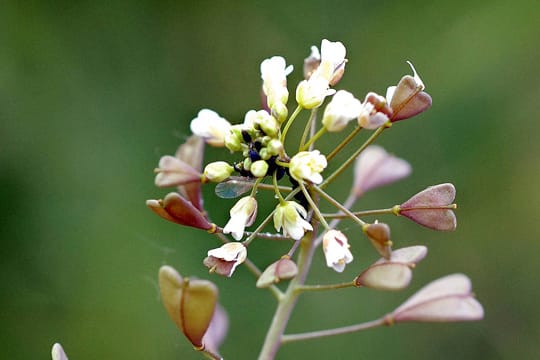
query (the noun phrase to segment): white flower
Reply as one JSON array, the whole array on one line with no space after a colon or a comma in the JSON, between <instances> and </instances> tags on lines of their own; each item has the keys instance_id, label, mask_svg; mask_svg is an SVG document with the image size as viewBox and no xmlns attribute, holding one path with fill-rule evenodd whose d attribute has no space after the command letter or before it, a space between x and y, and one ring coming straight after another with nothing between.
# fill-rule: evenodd
<instances>
[{"instance_id":1,"label":"white flower","mask_svg":"<svg viewBox=\"0 0 540 360\"><path fill-rule=\"evenodd\" d=\"M306 231L312 231L313 229L310 223L304 220L307 215L306 210L299 204L293 201L285 201L277 206L273 216L274 226L277 231L280 231L282 227L284 236L289 236L295 240L300 240Z\"/></svg>"},{"instance_id":2,"label":"white flower","mask_svg":"<svg viewBox=\"0 0 540 360\"><path fill-rule=\"evenodd\" d=\"M274 56L274 57L266 59L261 63L260 69L263 82L263 90L267 98L268 107L272 108L277 101L283 104L287 102L289 93L288 92L286 84L286 76L290 74L293 69L292 65L287 66L284 58L280 56Z\"/></svg>"},{"instance_id":3,"label":"white flower","mask_svg":"<svg viewBox=\"0 0 540 360\"><path fill-rule=\"evenodd\" d=\"M314 71L309 71L314 64L309 64L310 69L306 71L310 73L309 79L300 82L296 90L296 99L298 104L306 109L312 109L320 106L323 102L326 96L333 95L336 90L329 89L330 85L335 85L341 78L343 74L346 61L345 57L346 51L344 45L340 42L333 42L323 39L321 45L320 63ZM315 61L318 54L312 47L312 55Z\"/></svg>"},{"instance_id":4,"label":"white flower","mask_svg":"<svg viewBox=\"0 0 540 360\"><path fill-rule=\"evenodd\" d=\"M217 147L223 147L225 137L230 131L231 124L225 119L221 117L214 111L207 109L199 110L198 116L191 121L190 127L192 132L196 135L204 138L208 144Z\"/></svg>"},{"instance_id":5,"label":"white flower","mask_svg":"<svg viewBox=\"0 0 540 360\"><path fill-rule=\"evenodd\" d=\"M322 123L329 132L335 132L343 130L347 126L348 122L358 117L362 110L362 103L349 92L344 90L339 90L333 97L326 107L323 116Z\"/></svg>"},{"instance_id":6,"label":"white flower","mask_svg":"<svg viewBox=\"0 0 540 360\"><path fill-rule=\"evenodd\" d=\"M309 80L304 80L300 82L296 90L296 100L299 105L306 109L312 109L320 106L324 101L325 97L334 94L336 90L329 89L329 85L327 80L319 76L315 76L314 73Z\"/></svg>"},{"instance_id":7,"label":"white flower","mask_svg":"<svg viewBox=\"0 0 540 360\"><path fill-rule=\"evenodd\" d=\"M326 260L327 266L332 268L338 272L343 272L346 264L350 263L354 259L349 249L348 239L344 234L337 230L328 230L323 237L323 250Z\"/></svg>"},{"instance_id":8,"label":"white flower","mask_svg":"<svg viewBox=\"0 0 540 360\"><path fill-rule=\"evenodd\" d=\"M231 233L234 239L239 240L242 238L244 231L244 227L252 225L256 217L257 211L257 202L254 197L250 196L246 196L241 199L231 208L230 213L230 219L226 225L223 229L223 233L227 234Z\"/></svg>"},{"instance_id":9,"label":"white flower","mask_svg":"<svg viewBox=\"0 0 540 360\"><path fill-rule=\"evenodd\" d=\"M343 74L344 68L346 61L345 57L346 55L346 49L341 42L332 42L326 39L323 39L321 45L321 62L315 73L311 76L320 76L326 79L329 84L333 84L337 83Z\"/></svg>"},{"instance_id":10,"label":"white flower","mask_svg":"<svg viewBox=\"0 0 540 360\"><path fill-rule=\"evenodd\" d=\"M223 244L220 248L213 249L208 251L208 257L204 259L204 264L213 272L229 277L232 275L238 265L244 262L247 257L247 249L242 243L236 242Z\"/></svg>"},{"instance_id":11,"label":"white flower","mask_svg":"<svg viewBox=\"0 0 540 360\"><path fill-rule=\"evenodd\" d=\"M320 184L323 180L323 179L320 173L327 167L327 161L325 156L321 154L318 150L308 152L303 151L296 154L291 160L289 166L289 170L291 175L295 180L300 181L307 180L315 184Z\"/></svg>"}]
</instances>

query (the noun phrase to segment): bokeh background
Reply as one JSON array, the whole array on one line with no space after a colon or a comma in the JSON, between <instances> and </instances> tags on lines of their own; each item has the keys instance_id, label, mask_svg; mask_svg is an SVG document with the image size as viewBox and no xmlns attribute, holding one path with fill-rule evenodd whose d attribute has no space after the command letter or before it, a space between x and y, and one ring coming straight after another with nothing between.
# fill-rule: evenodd
<instances>
[{"instance_id":1,"label":"bokeh background","mask_svg":"<svg viewBox=\"0 0 540 360\"><path fill-rule=\"evenodd\" d=\"M200 262L208 249L220 245L212 236L163 221L143 206L146 199L163 197L167 191L153 187L153 170L161 155L172 154L189 133L189 122L201 108L210 107L233 122L240 122L248 109L259 108L260 60L280 54L296 67L289 80L292 89L300 79L302 60L321 39L340 40L347 46L349 62L341 87L363 97L368 90L382 92L410 70L404 60L414 62L434 100L432 109L420 117L397 124L378 143L413 164L414 174L401 183L366 194L358 208L388 207L431 185L451 181L458 187L458 230L454 233L433 233L401 218L388 218L397 245L427 244L431 253L417 268L411 288L399 293L381 293L360 289L301 296L288 332L312 330L370 320L393 309L426 282L452 272L468 273L487 314L483 322L459 324L411 324L284 346L278 354L278 359L536 359L540 325L538 273L540 183L538 102L540 98L538 2L532 0L496 1L275 1L112 2L108 1L2 1L0 15L0 194L1 198L0 335L5 359L48 359L52 343L60 341L72 359L201 359L171 323L159 300L156 275L161 264L172 264L183 274L213 279L220 286L221 303L228 309L232 324L221 353L228 359L255 359L275 305L269 293L254 288L254 278L242 267L231 280L210 276ZM377 257L351 224L347 230L356 260L341 277L324 266L319 252L310 282L332 283L349 279ZM285 245L260 241L250 247L250 257L263 268L286 250ZM209 187L205 198L215 222L225 224L232 201L217 200ZM351 180L348 172L335 196L345 198ZM211 148L205 155L210 161L222 155ZM327 146L340 138L328 136Z\"/></svg>"}]
</instances>

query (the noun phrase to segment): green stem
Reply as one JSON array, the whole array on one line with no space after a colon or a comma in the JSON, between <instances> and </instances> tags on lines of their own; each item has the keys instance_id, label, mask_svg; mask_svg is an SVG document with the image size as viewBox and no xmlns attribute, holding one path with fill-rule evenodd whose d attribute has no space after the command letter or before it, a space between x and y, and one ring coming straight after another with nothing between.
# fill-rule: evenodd
<instances>
[{"instance_id":1,"label":"green stem","mask_svg":"<svg viewBox=\"0 0 540 360\"><path fill-rule=\"evenodd\" d=\"M383 209L371 210L359 211L351 212L356 216L361 217L365 216L382 215L386 215L391 214L399 217L402 210L399 205L396 205L391 208ZM421 206L406 208L407 211L412 210L453 210L457 209L457 204L448 204L450 205L436 206ZM333 214L328 214L324 213L322 214L325 218L336 219L344 219L349 217L348 215L339 213Z\"/></svg>"},{"instance_id":2,"label":"green stem","mask_svg":"<svg viewBox=\"0 0 540 360\"><path fill-rule=\"evenodd\" d=\"M313 200L310 193L309 193L304 184L303 181L300 181L299 184L300 187L305 196L313 211L316 215L318 219L322 224L324 228L328 230L330 229L328 224L320 212L317 205Z\"/></svg>"},{"instance_id":3,"label":"green stem","mask_svg":"<svg viewBox=\"0 0 540 360\"><path fill-rule=\"evenodd\" d=\"M353 163L358 155L368 146L375 141L386 128L391 126L391 122L388 122L379 128L354 152L342 165L323 181L319 186L321 189L325 187L330 183L338 176L349 166Z\"/></svg>"},{"instance_id":4,"label":"green stem","mask_svg":"<svg viewBox=\"0 0 540 360\"><path fill-rule=\"evenodd\" d=\"M207 359L216 360L223 360L223 358L217 354L214 353L206 349L201 349L203 350L199 350Z\"/></svg>"},{"instance_id":5,"label":"green stem","mask_svg":"<svg viewBox=\"0 0 540 360\"><path fill-rule=\"evenodd\" d=\"M356 287L355 282L356 281L351 281L353 282L348 282L336 284L320 285L306 285L300 286L295 289L299 292L318 291L334 290L337 289L352 287Z\"/></svg>"},{"instance_id":6,"label":"green stem","mask_svg":"<svg viewBox=\"0 0 540 360\"><path fill-rule=\"evenodd\" d=\"M337 335L349 333L356 332L377 327L387 325L385 318L379 319L369 322L343 327L318 331L309 332L294 334L288 334L282 336L282 344L303 340L307 340Z\"/></svg>"},{"instance_id":7,"label":"green stem","mask_svg":"<svg viewBox=\"0 0 540 360\"><path fill-rule=\"evenodd\" d=\"M298 272L297 276L290 281L286 291L278 300L278 305L273 317L271 324L266 335L264 343L258 358L260 360L273 360L281 345L281 339L298 298L299 293L296 289L304 284L310 268L314 252L316 248L314 240L318 230L318 222L312 221L313 231L306 233L302 239L298 241L300 249L297 260L297 264ZM292 198L301 189L297 188L288 195L285 200Z\"/></svg>"},{"instance_id":8,"label":"green stem","mask_svg":"<svg viewBox=\"0 0 540 360\"><path fill-rule=\"evenodd\" d=\"M280 192L278 187L277 176L277 171L274 171L272 179L273 181L275 192L275 193L279 200L280 204L286 203L282 196Z\"/></svg>"},{"instance_id":9,"label":"green stem","mask_svg":"<svg viewBox=\"0 0 540 360\"><path fill-rule=\"evenodd\" d=\"M312 144L317 140L328 131L327 130L325 127L322 127L315 135L311 137L307 143L301 148L301 151L306 151L309 147Z\"/></svg>"},{"instance_id":10,"label":"green stem","mask_svg":"<svg viewBox=\"0 0 540 360\"><path fill-rule=\"evenodd\" d=\"M255 235L257 238L264 239L280 241L291 241L292 239L281 234L276 233L260 232ZM249 236L255 233L254 232L246 231L244 231L244 234L248 236Z\"/></svg>"},{"instance_id":11,"label":"green stem","mask_svg":"<svg viewBox=\"0 0 540 360\"><path fill-rule=\"evenodd\" d=\"M262 182L263 178L258 178L255 182L251 191L251 192L250 196L254 198L255 198L256 192L257 194L258 185Z\"/></svg>"},{"instance_id":12,"label":"green stem","mask_svg":"<svg viewBox=\"0 0 540 360\"><path fill-rule=\"evenodd\" d=\"M318 107L311 110L311 113L307 123L304 129L301 140L300 139L299 152L303 148L308 135L311 131L313 122L316 120L317 112Z\"/></svg>"},{"instance_id":13,"label":"green stem","mask_svg":"<svg viewBox=\"0 0 540 360\"><path fill-rule=\"evenodd\" d=\"M298 287L303 285L309 271L315 248L313 240L316 229L312 233L307 233L301 241L297 264L298 270L298 275L290 281L289 285L286 291L279 301L277 308L268 331L262 348L258 358L260 360L273 360L282 342L282 335L284 332L292 311L297 301L299 294L296 290Z\"/></svg>"},{"instance_id":14,"label":"green stem","mask_svg":"<svg viewBox=\"0 0 540 360\"><path fill-rule=\"evenodd\" d=\"M329 161L334 157L359 133L362 128L363 127L357 126L333 151L327 156L327 161Z\"/></svg>"},{"instance_id":15,"label":"green stem","mask_svg":"<svg viewBox=\"0 0 540 360\"><path fill-rule=\"evenodd\" d=\"M396 215L394 211L394 208L389 208L387 209L369 210L352 212L354 215L359 217L375 215L384 215L391 214ZM349 217L348 215L341 213L338 213L334 214L323 214L326 218L337 219L344 219Z\"/></svg>"},{"instance_id":16,"label":"green stem","mask_svg":"<svg viewBox=\"0 0 540 360\"><path fill-rule=\"evenodd\" d=\"M285 143L286 136L290 127L294 121L297 116L303 108L302 108L299 104L293 113L287 121L287 122L281 135L280 140L282 144L286 144Z\"/></svg>"},{"instance_id":17,"label":"green stem","mask_svg":"<svg viewBox=\"0 0 540 360\"><path fill-rule=\"evenodd\" d=\"M362 226L366 225L367 224L356 216L350 210L334 199L328 194L318 187L313 185L313 189L319 193L322 197L339 210L340 210L346 215L354 221L358 223L358 224Z\"/></svg>"}]
</instances>

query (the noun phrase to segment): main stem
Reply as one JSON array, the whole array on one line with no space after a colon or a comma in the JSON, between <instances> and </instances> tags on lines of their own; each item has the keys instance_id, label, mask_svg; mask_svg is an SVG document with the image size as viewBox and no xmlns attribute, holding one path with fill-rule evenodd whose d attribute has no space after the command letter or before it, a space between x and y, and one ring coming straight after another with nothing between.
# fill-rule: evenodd
<instances>
[{"instance_id":1,"label":"main stem","mask_svg":"<svg viewBox=\"0 0 540 360\"><path fill-rule=\"evenodd\" d=\"M298 275L290 281L289 285L286 291L280 299L271 324L266 336L263 346L259 355L259 360L273 360L281 345L281 340L293 309L300 293L297 288L303 285L309 271L314 251L316 247L314 243L314 239L317 229L317 224L313 224L314 231L307 234L301 241L297 264L298 270Z\"/></svg>"}]
</instances>

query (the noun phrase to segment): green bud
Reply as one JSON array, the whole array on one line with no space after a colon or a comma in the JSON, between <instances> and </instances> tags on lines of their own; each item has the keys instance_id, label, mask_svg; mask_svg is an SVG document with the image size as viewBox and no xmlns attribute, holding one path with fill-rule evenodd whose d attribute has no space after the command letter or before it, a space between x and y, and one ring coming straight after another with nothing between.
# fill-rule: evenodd
<instances>
[{"instance_id":1,"label":"green bud","mask_svg":"<svg viewBox=\"0 0 540 360\"><path fill-rule=\"evenodd\" d=\"M252 160L248 157L246 157L243 162L243 167L245 170L250 171L252 164Z\"/></svg>"},{"instance_id":2,"label":"green bud","mask_svg":"<svg viewBox=\"0 0 540 360\"><path fill-rule=\"evenodd\" d=\"M207 181L216 182L221 182L225 180L230 177L230 176L234 170L234 168L226 162L222 161L216 161L218 162L213 162L207 165L204 170L203 180Z\"/></svg>"},{"instance_id":3,"label":"green bud","mask_svg":"<svg viewBox=\"0 0 540 360\"><path fill-rule=\"evenodd\" d=\"M259 156L264 160L269 160L272 155L268 150L267 148L262 148L259 152Z\"/></svg>"},{"instance_id":4,"label":"green bud","mask_svg":"<svg viewBox=\"0 0 540 360\"><path fill-rule=\"evenodd\" d=\"M280 126L277 120L272 116L265 116L259 120L259 124L261 128L268 136L273 137L273 138L277 136L279 132Z\"/></svg>"},{"instance_id":5,"label":"green bud","mask_svg":"<svg viewBox=\"0 0 540 360\"><path fill-rule=\"evenodd\" d=\"M272 155L278 155L282 153L283 149L283 145L281 141L277 139L272 139L268 144L266 148L268 152Z\"/></svg>"},{"instance_id":6,"label":"green bud","mask_svg":"<svg viewBox=\"0 0 540 360\"><path fill-rule=\"evenodd\" d=\"M268 169L268 163L264 160L260 160L253 162L251 165L250 170L253 175L254 176L260 178L266 176Z\"/></svg>"}]
</instances>

